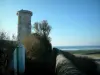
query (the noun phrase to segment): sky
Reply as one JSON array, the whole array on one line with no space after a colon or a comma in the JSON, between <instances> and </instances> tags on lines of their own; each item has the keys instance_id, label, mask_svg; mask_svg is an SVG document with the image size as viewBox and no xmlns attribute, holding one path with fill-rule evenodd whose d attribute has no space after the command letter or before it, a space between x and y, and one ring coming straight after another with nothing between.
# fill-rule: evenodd
<instances>
[{"instance_id":1,"label":"sky","mask_svg":"<svg viewBox=\"0 0 100 75\"><path fill-rule=\"evenodd\" d=\"M53 46L68 46L91 45L100 45L100 0L0 0L0 30L7 32L10 36L13 34L15 34L17 37L17 32L18 18L16 14L17 12L18 11L22 9L25 10L29 10L33 12L33 15L31 21L32 21L31 23L33 26L34 22L41 22L43 20L47 20L49 24L52 28L50 35L51 39L52 38L51 42ZM33 29L32 31L34 31Z\"/></svg>"}]
</instances>

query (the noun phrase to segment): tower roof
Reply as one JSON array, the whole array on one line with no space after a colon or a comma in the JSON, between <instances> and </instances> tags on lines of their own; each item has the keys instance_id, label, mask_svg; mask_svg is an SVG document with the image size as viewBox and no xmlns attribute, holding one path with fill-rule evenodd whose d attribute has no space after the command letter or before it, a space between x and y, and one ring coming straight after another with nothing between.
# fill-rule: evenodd
<instances>
[{"instance_id":1,"label":"tower roof","mask_svg":"<svg viewBox=\"0 0 100 75\"><path fill-rule=\"evenodd\" d=\"M17 15L19 15L19 13L27 13L31 15L32 17L32 12L28 10L22 10L24 9L20 10L17 12Z\"/></svg>"}]
</instances>

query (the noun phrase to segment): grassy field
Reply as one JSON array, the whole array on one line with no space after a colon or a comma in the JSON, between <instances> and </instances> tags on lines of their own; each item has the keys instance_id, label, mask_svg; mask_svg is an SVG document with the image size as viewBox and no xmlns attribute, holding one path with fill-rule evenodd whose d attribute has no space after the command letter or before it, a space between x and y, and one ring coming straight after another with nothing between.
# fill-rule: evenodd
<instances>
[{"instance_id":1,"label":"grassy field","mask_svg":"<svg viewBox=\"0 0 100 75\"><path fill-rule=\"evenodd\" d=\"M100 54L94 54L90 55L93 56L100 57Z\"/></svg>"},{"instance_id":2,"label":"grassy field","mask_svg":"<svg viewBox=\"0 0 100 75\"><path fill-rule=\"evenodd\" d=\"M77 56L85 56L95 59L100 59L100 54L95 54L87 55L75 54Z\"/></svg>"},{"instance_id":3,"label":"grassy field","mask_svg":"<svg viewBox=\"0 0 100 75\"><path fill-rule=\"evenodd\" d=\"M96 54L100 54L100 50L72 50L74 51L70 50L72 51L67 51L73 54L92 54L90 53Z\"/></svg>"},{"instance_id":4,"label":"grassy field","mask_svg":"<svg viewBox=\"0 0 100 75\"><path fill-rule=\"evenodd\" d=\"M68 51L71 53L77 56L87 56L91 58L98 59L100 59L100 50L77 50L75 51Z\"/></svg>"}]
</instances>

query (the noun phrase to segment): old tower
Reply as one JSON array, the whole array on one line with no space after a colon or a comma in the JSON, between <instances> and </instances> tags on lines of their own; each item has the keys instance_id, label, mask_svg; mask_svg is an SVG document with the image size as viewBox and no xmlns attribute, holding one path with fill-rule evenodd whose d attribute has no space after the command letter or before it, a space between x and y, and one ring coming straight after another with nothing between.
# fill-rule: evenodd
<instances>
[{"instance_id":1,"label":"old tower","mask_svg":"<svg viewBox=\"0 0 100 75\"><path fill-rule=\"evenodd\" d=\"M18 18L18 41L20 41L21 42L24 38L30 34L31 34L31 20L32 12L27 10L21 10L17 12Z\"/></svg>"}]
</instances>

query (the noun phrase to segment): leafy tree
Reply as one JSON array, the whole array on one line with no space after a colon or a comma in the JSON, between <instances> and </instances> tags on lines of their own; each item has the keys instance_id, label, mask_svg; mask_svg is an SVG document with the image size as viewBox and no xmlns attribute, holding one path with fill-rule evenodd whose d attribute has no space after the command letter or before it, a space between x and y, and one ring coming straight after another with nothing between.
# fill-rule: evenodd
<instances>
[{"instance_id":1,"label":"leafy tree","mask_svg":"<svg viewBox=\"0 0 100 75\"><path fill-rule=\"evenodd\" d=\"M10 38L7 34L6 32L0 32L0 40L10 40Z\"/></svg>"},{"instance_id":2,"label":"leafy tree","mask_svg":"<svg viewBox=\"0 0 100 75\"><path fill-rule=\"evenodd\" d=\"M51 26L48 24L47 20L43 20L42 22L36 22L34 23L34 27L33 27L36 33L45 38L46 40L47 38L50 42L50 38L49 35L51 30Z\"/></svg>"},{"instance_id":3,"label":"leafy tree","mask_svg":"<svg viewBox=\"0 0 100 75\"><path fill-rule=\"evenodd\" d=\"M35 22L34 25L34 27L33 27L36 33L42 37L44 39L42 39L47 49L45 50L50 51L51 51L52 47L50 42L51 40L51 38L49 36L51 30L51 26L48 24L47 20L44 20L40 22Z\"/></svg>"},{"instance_id":4,"label":"leafy tree","mask_svg":"<svg viewBox=\"0 0 100 75\"><path fill-rule=\"evenodd\" d=\"M50 51L51 51L52 47L50 42L51 40L51 38L49 36L51 30L51 26L48 24L47 20L44 20L40 22L35 22L34 25L34 27L33 27L36 33L42 37L44 39L42 39L47 49L45 50Z\"/></svg>"},{"instance_id":5,"label":"leafy tree","mask_svg":"<svg viewBox=\"0 0 100 75\"><path fill-rule=\"evenodd\" d=\"M34 27L33 27L35 31L35 33L31 34L31 35L26 37L23 41L24 47L25 45L27 57L34 59L37 58L41 58L42 61L42 57L45 61L45 58L49 56L50 52L52 51L52 46L51 46L49 34L51 30L51 26L49 26L48 22L45 20L41 21L43 22L36 22L34 23ZM48 56L46 56L47 54Z\"/></svg>"}]
</instances>

